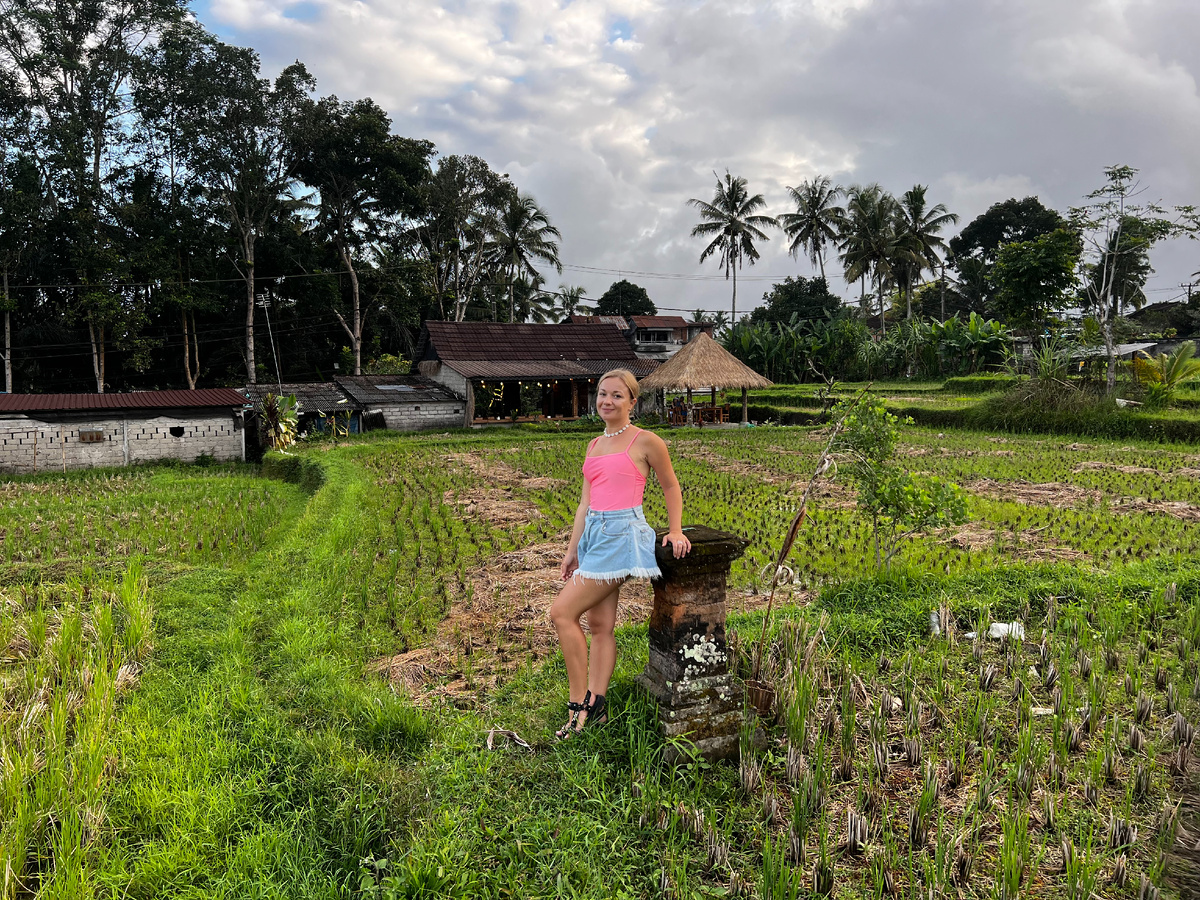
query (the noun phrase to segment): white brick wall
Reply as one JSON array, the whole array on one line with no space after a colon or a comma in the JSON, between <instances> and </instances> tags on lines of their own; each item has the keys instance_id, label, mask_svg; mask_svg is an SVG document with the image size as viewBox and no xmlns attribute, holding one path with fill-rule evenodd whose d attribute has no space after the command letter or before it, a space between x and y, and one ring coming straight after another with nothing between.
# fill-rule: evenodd
<instances>
[{"instance_id":1,"label":"white brick wall","mask_svg":"<svg viewBox=\"0 0 1200 900\"><path fill-rule=\"evenodd\" d=\"M401 431L459 427L463 424L465 401L446 401L406 402L383 406L382 411L387 429Z\"/></svg>"},{"instance_id":2,"label":"white brick wall","mask_svg":"<svg viewBox=\"0 0 1200 900\"><path fill-rule=\"evenodd\" d=\"M212 413L167 415L148 417L110 415L91 418L74 418L61 422L44 422L24 416L0 417L0 472L17 474L68 469L123 465L162 459L176 459L189 462L206 453L221 461L244 460L243 435L232 413ZM103 429L105 439L99 443L80 442L79 430ZM171 435L171 428L182 429L181 436Z\"/></svg>"}]
</instances>

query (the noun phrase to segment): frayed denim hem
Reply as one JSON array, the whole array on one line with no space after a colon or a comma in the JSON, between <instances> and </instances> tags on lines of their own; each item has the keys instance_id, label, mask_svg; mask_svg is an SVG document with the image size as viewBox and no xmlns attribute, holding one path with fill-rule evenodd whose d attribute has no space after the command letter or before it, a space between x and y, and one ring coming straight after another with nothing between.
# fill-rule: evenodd
<instances>
[{"instance_id":1,"label":"frayed denim hem","mask_svg":"<svg viewBox=\"0 0 1200 900\"><path fill-rule=\"evenodd\" d=\"M628 578L657 578L661 576L661 571L657 568L638 568L599 573L587 571L576 570L572 577L574 579L585 579L609 583L622 581Z\"/></svg>"}]
</instances>

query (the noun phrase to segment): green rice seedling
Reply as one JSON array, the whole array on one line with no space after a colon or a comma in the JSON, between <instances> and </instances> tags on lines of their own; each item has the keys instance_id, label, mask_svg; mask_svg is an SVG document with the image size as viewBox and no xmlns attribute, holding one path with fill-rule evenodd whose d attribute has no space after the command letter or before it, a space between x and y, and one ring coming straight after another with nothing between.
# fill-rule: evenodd
<instances>
[{"instance_id":1,"label":"green rice seedling","mask_svg":"<svg viewBox=\"0 0 1200 900\"><path fill-rule=\"evenodd\" d=\"M1003 900L1016 900L1025 881L1025 874L1033 859L1030 835L1028 814L1019 805L1010 808L1002 820L1002 840L1000 854L999 888L997 894Z\"/></svg>"},{"instance_id":2,"label":"green rice seedling","mask_svg":"<svg viewBox=\"0 0 1200 900\"><path fill-rule=\"evenodd\" d=\"M803 893L803 883L801 870L790 865L787 856L788 846L778 842L772 842L769 834L764 838L759 895L764 900L797 900Z\"/></svg>"},{"instance_id":3,"label":"green rice seedling","mask_svg":"<svg viewBox=\"0 0 1200 900\"><path fill-rule=\"evenodd\" d=\"M1093 855L1094 831L1089 828L1083 835L1078 849L1069 837L1064 837L1061 846L1062 862L1061 866L1066 884L1067 897L1071 900L1089 900L1093 895L1098 879L1100 861Z\"/></svg>"},{"instance_id":4,"label":"green rice seedling","mask_svg":"<svg viewBox=\"0 0 1200 900\"><path fill-rule=\"evenodd\" d=\"M819 827L819 837L818 854L813 866L812 877L812 893L819 897L828 897L832 895L834 888L834 871L833 860L830 852L828 827L823 820Z\"/></svg>"}]
</instances>

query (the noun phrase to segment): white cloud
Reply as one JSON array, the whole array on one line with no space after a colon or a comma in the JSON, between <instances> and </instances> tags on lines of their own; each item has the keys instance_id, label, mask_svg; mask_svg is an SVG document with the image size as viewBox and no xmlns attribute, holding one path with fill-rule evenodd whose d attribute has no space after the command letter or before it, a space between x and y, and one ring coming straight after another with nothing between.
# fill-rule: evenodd
<instances>
[{"instance_id":1,"label":"white cloud","mask_svg":"<svg viewBox=\"0 0 1200 900\"><path fill-rule=\"evenodd\" d=\"M403 0L214 0L201 20L227 39L255 47L273 69L300 57L318 78L321 93L373 97L392 113L397 132L433 139L442 153L475 153L534 194L564 234L562 258L579 266L711 276L714 280L642 279L654 299L664 308L727 307L729 288L714 265L698 266L700 243L688 236L694 217L685 200L712 195L713 170L744 175L777 212L784 211L785 187L820 173L845 183L875 181L898 193L919 182L962 217L962 225L1000 199L1037 193L1046 204L1066 208L1099 182L1103 165L1128 161L1170 202L1200 201L1198 62L1189 38L1200 25L1200 8L1189 0L1012 0L1002 3L965 3L958 0L782 0L771 2L632 0L456 0L442 4ZM777 235L748 276L808 273L808 262L791 260ZM1176 283L1199 266L1192 255L1175 248L1155 258L1162 283ZM599 295L616 276L569 272L564 277ZM748 279L738 307L762 293L763 282Z\"/></svg>"}]
</instances>

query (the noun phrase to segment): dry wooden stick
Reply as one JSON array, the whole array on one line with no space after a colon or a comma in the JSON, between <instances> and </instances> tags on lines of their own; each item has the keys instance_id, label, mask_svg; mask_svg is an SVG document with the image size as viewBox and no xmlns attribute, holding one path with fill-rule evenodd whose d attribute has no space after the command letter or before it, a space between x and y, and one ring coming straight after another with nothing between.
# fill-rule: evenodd
<instances>
[{"instance_id":1,"label":"dry wooden stick","mask_svg":"<svg viewBox=\"0 0 1200 900\"><path fill-rule=\"evenodd\" d=\"M761 670L762 654L773 607L774 598L783 564L791 550L801 525L806 517L808 501L818 481L829 469L833 464L832 453L833 447L844 426L845 419L857 406L871 385L869 384L861 390L852 403L833 426L827 443L819 457L816 468L805 489L799 509L792 522L780 550L772 580L768 602L752 671L752 680L759 681Z\"/></svg>"}]
</instances>

